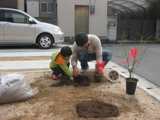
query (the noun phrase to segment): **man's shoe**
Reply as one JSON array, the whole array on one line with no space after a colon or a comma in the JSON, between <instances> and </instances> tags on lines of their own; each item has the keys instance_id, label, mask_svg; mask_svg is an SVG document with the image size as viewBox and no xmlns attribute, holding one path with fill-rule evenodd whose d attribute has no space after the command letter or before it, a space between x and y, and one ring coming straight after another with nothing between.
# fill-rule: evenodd
<instances>
[{"instance_id":1,"label":"man's shoe","mask_svg":"<svg viewBox=\"0 0 160 120\"><path fill-rule=\"evenodd\" d=\"M84 73L82 74L86 73L86 72L89 68L89 67L88 65L86 69L81 69L81 73Z\"/></svg>"},{"instance_id":2,"label":"man's shoe","mask_svg":"<svg viewBox=\"0 0 160 120\"><path fill-rule=\"evenodd\" d=\"M51 75L52 79L57 80L58 79L56 75L53 74Z\"/></svg>"}]
</instances>

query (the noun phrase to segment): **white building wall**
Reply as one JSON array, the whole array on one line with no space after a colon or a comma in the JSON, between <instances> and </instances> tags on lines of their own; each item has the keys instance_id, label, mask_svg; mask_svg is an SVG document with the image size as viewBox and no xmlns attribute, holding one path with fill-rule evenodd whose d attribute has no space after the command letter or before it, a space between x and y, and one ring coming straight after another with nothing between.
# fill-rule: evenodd
<instances>
[{"instance_id":1,"label":"white building wall","mask_svg":"<svg viewBox=\"0 0 160 120\"><path fill-rule=\"evenodd\" d=\"M96 1L95 4L95 12L94 14L90 14L89 19L89 33L96 34L98 36L106 36L107 32L107 0L94 0Z\"/></svg>"},{"instance_id":2,"label":"white building wall","mask_svg":"<svg viewBox=\"0 0 160 120\"><path fill-rule=\"evenodd\" d=\"M65 34L65 36L73 36L74 34L74 5L73 7L74 3L75 5L74 0L58 0L57 3L57 14L58 22L58 26L62 28L62 29Z\"/></svg>"},{"instance_id":3,"label":"white building wall","mask_svg":"<svg viewBox=\"0 0 160 120\"><path fill-rule=\"evenodd\" d=\"M85 5L89 6L91 2L91 5L95 5L95 13L93 14L89 14L89 33L94 34L96 34L98 36L107 36L107 0L57 0L57 8L58 26L60 26L64 32L65 34L65 36L75 36L75 5Z\"/></svg>"},{"instance_id":4,"label":"white building wall","mask_svg":"<svg viewBox=\"0 0 160 120\"><path fill-rule=\"evenodd\" d=\"M18 3L18 9L24 11L24 0L19 0L17 1Z\"/></svg>"}]
</instances>

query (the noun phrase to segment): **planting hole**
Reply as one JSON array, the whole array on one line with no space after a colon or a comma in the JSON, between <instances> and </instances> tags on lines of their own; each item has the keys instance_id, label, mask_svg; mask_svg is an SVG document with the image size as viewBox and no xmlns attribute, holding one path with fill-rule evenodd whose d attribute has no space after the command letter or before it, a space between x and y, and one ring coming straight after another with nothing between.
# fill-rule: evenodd
<instances>
[{"instance_id":1,"label":"planting hole","mask_svg":"<svg viewBox=\"0 0 160 120\"><path fill-rule=\"evenodd\" d=\"M92 100L90 101L84 101L78 104L76 108L76 111L79 117L90 118L102 118L113 117L117 117L119 115L119 111L117 107L117 106L103 102L104 101Z\"/></svg>"}]
</instances>

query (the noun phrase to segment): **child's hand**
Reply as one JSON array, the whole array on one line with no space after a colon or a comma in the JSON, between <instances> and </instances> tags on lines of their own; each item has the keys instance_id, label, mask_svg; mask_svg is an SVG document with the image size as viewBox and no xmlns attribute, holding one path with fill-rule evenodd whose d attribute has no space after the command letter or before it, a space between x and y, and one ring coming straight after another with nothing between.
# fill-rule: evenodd
<instances>
[{"instance_id":1,"label":"child's hand","mask_svg":"<svg viewBox=\"0 0 160 120\"><path fill-rule=\"evenodd\" d=\"M70 77L70 81L71 79L74 83L74 78L72 77Z\"/></svg>"}]
</instances>

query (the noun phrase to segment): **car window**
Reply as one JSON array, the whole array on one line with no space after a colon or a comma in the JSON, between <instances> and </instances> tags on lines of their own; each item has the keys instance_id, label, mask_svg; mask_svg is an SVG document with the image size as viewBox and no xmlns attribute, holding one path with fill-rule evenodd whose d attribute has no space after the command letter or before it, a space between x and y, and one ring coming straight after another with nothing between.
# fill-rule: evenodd
<instances>
[{"instance_id":1,"label":"car window","mask_svg":"<svg viewBox=\"0 0 160 120\"><path fill-rule=\"evenodd\" d=\"M6 10L5 13L5 21L9 22L18 23L29 23L29 17L19 12Z\"/></svg>"},{"instance_id":2,"label":"car window","mask_svg":"<svg viewBox=\"0 0 160 120\"><path fill-rule=\"evenodd\" d=\"M2 21L2 14L0 9L0 21Z\"/></svg>"},{"instance_id":3,"label":"car window","mask_svg":"<svg viewBox=\"0 0 160 120\"><path fill-rule=\"evenodd\" d=\"M4 19L3 15L3 11L1 9L0 12L0 21L3 21Z\"/></svg>"}]
</instances>

